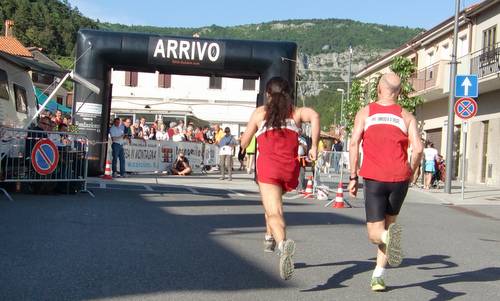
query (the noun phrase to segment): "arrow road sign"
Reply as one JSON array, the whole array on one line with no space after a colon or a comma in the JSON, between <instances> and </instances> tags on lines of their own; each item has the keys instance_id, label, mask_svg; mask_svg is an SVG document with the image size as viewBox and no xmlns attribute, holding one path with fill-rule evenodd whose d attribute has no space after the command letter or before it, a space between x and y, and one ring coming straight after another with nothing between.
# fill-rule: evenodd
<instances>
[{"instance_id":1,"label":"arrow road sign","mask_svg":"<svg viewBox=\"0 0 500 301\"><path fill-rule=\"evenodd\" d=\"M477 75L457 75L456 77L455 92L455 97L474 97L474 98L478 97L478 80Z\"/></svg>"},{"instance_id":2,"label":"arrow road sign","mask_svg":"<svg viewBox=\"0 0 500 301\"><path fill-rule=\"evenodd\" d=\"M461 98L456 101L454 108L455 113L459 118L464 119L469 119L475 116L477 113L478 106L477 103L474 99L465 97L466 98Z\"/></svg>"}]
</instances>

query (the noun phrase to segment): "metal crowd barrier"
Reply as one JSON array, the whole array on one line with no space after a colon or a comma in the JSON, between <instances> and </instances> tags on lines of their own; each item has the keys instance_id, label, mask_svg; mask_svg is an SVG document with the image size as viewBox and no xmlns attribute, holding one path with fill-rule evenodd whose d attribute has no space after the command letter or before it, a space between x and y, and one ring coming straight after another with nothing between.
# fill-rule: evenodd
<instances>
[{"instance_id":1,"label":"metal crowd barrier","mask_svg":"<svg viewBox=\"0 0 500 301\"><path fill-rule=\"evenodd\" d=\"M319 188L330 192L330 196L336 192L339 183L344 175L349 174L349 167L348 152L324 151L318 154L318 159L314 167L313 188L314 194Z\"/></svg>"},{"instance_id":2,"label":"metal crowd barrier","mask_svg":"<svg viewBox=\"0 0 500 301\"><path fill-rule=\"evenodd\" d=\"M0 183L27 183L31 191L35 193L45 185L55 189L56 185L51 183L57 183L59 190L65 185L66 192L74 192L78 191L87 192L92 195L87 189L87 172L88 166L87 155L89 146L85 135L67 132L49 132L8 128L0 128ZM0 189L11 201L12 199L4 187Z\"/></svg>"}]
</instances>

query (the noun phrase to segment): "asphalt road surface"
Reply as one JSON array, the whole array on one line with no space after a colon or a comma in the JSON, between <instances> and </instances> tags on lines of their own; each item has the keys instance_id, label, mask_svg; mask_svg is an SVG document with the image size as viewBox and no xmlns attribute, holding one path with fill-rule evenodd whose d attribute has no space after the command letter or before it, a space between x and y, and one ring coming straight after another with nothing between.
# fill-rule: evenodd
<instances>
[{"instance_id":1,"label":"asphalt road surface","mask_svg":"<svg viewBox=\"0 0 500 301\"><path fill-rule=\"evenodd\" d=\"M386 276L388 291L384 293L371 293L369 283L374 263L375 247L368 242L364 222L364 209L361 201L353 201L356 208L348 209L323 208L324 202L288 197L285 207L289 237L297 241L297 252L295 258L296 273L290 282L279 279L277 255L263 252L263 212L257 195L208 189L194 191L177 188L140 190L119 188L113 189L95 189L95 200L86 194L49 196L15 195L15 203L0 199L0 300L498 300L500 293L500 206L476 206L462 207L444 206L415 192L410 194L399 219L404 228L405 259L401 267L388 270Z\"/></svg>"}]
</instances>

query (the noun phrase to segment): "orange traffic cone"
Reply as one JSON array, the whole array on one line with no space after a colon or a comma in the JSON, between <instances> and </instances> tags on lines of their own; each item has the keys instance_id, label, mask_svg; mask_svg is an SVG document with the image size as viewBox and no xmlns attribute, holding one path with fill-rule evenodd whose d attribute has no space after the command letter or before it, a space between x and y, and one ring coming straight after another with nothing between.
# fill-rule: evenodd
<instances>
[{"instance_id":1,"label":"orange traffic cone","mask_svg":"<svg viewBox=\"0 0 500 301\"><path fill-rule=\"evenodd\" d=\"M342 182L339 182L335 200L333 207L336 208L344 208L345 206L344 198L343 193L343 186Z\"/></svg>"},{"instance_id":2,"label":"orange traffic cone","mask_svg":"<svg viewBox=\"0 0 500 301\"><path fill-rule=\"evenodd\" d=\"M105 170L105 174L101 177L103 179L110 180L114 179L112 177L111 162L110 160L106 160Z\"/></svg>"},{"instance_id":3,"label":"orange traffic cone","mask_svg":"<svg viewBox=\"0 0 500 301\"><path fill-rule=\"evenodd\" d=\"M312 177L308 177L308 180L306 188L304 195L304 198L312 198L314 197L313 192L313 186Z\"/></svg>"}]
</instances>

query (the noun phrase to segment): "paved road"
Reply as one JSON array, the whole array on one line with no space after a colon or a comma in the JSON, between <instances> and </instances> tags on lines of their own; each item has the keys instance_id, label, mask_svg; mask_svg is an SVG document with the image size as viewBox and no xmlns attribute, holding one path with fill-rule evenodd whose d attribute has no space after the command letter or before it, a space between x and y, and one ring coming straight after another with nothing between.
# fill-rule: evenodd
<instances>
[{"instance_id":1,"label":"paved road","mask_svg":"<svg viewBox=\"0 0 500 301\"><path fill-rule=\"evenodd\" d=\"M263 222L262 210L256 194L218 189L196 189L195 193L181 186L155 187L137 185L129 189L119 186L114 189L95 189L95 200L85 194L74 196L38 196L16 195L13 204L0 198L0 300L339 300L496 300L500 294L500 264L498 260L500 247L500 206L443 206L421 193L411 192L400 217L405 231L406 258L400 268L389 270L386 281L391 288L388 292L375 294L369 291L369 281L374 263L375 247L367 242L364 224L364 210L360 201L353 202L357 208L349 209L324 208L321 202L291 197L286 201L286 217L289 227L289 236L297 241L296 274L292 281L281 281L277 271L278 257L262 252Z\"/></svg>"}]
</instances>

